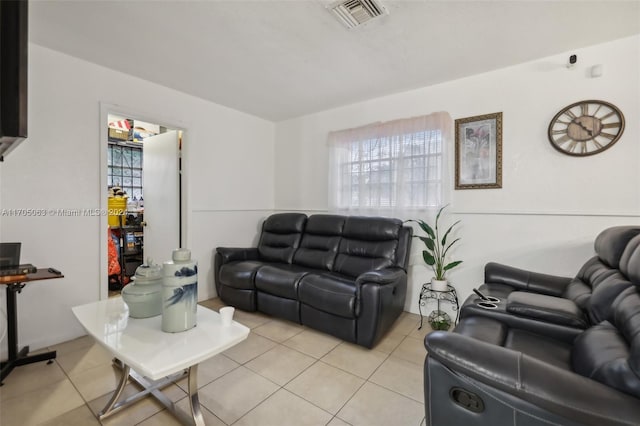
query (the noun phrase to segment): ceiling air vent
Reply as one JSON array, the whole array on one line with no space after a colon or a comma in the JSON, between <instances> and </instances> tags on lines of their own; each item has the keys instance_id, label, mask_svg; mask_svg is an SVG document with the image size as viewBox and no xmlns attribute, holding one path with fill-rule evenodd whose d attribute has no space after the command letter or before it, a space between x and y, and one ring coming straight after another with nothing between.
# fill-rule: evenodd
<instances>
[{"instance_id":1,"label":"ceiling air vent","mask_svg":"<svg viewBox=\"0 0 640 426\"><path fill-rule=\"evenodd\" d=\"M343 0L332 4L328 7L336 17L349 29L359 26L375 18L388 13L385 7L380 4L377 0Z\"/></svg>"}]
</instances>

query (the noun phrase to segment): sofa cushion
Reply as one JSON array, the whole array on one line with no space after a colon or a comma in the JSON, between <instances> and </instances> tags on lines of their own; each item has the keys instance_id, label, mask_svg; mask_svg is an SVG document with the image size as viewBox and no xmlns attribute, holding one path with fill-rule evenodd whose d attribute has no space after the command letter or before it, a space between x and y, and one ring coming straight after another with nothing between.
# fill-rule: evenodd
<instances>
[{"instance_id":1,"label":"sofa cushion","mask_svg":"<svg viewBox=\"0 0 640 426\"><path fill-rule=\"evenodd\" d=\"M297 213L282 213L269 216L263 223L262 232L258 245L258 249L261 259L274 262L291 263L295 250L298 248L307 218L306 215Z\"/></svg>"},{"instance_id":2,"label":"sofa cushion","mask_svg":"<svg viewBox=\"0 0 640 426\"><path fill-rule=\"evenodd\" d=\"M238 262L232 262L221 266L219 274L219 279L222 284L239 289L255 289L254 280L257 271L266 264L260 261L240 261Z\"/></svg>"},{"instance_id":3,"label":"sofa cushion","mask_svg":"<svg viewBox=\"0 0 640 426\"><path fill-rule=\"evenodd\" d=\"M471 316L462 319L454 329L455 333L471 337L478 340L518 351L570 371L570 360L571 350L570 346L562 342L541 335L510 327L503 322L495 319L478 316Z\"/></svg>"},{"instance_id":4,"label":"sofa cushion","mask_svg":"<svg viewBox=\"0 0 640 426\"><path fill-rule=\"evenodd\" d=\"M640 235L640 227L618 226L609 228L601 232L597 237L594 244L595 250L599 258L607 265L612 268L618 268L621 257L628 243L636 236Z\"/></svg>"},{"instance_id":5,"label":"sofa cushion","mask_svg":"<svg viewBox=\"0 0 640 426\"><path fill-rule=\"evenodd\" d=\"M620 266L620 262L627 246L632 239L640 234L640 227L621 226L604 229L596 238L594 246L597 255L586 262L576 276L566 288L563 296L574 301L581 309L588 310L591 297L595 289L609 278L617 273ZM624 266L628 265L628 260L624 262ZM596 323L602 319L598 317Z\"/></svg>"},{"instance_id":6,"label":"sofa cushion","mask_svg":"<svg viewBox=\"0 0 640 426\"><path fill-rule=\"evenodd\" d=\"M350 342L358 343L358 336L357 329L358 319L354 318L346 318L326 312L304 304L300 304L300 322L304 325L329 334Z\"/></svg>"},{"instance_id":7,"label":"sofa cushion","mask_svg":"<svg viewBox=\"0 0 640 426\"><path fill-rule=\"evenodd\" d=\"M616 264L620 266L620 270L610 267L607 262L612 262L611 258L606 262L597 256L589 260L581 269L566 289L564 296L574 301L579 307L586 311L592 324L597 324L608 318L613 302L620 293L632 285L630 279L640 279L640 234L629 241ZM629 233L633 234L634 228L618 227L611 229L621 232L620 228L627 231L622 235L626 237ZM603 245L601 235L608 235L607 230L600 235L597 241L600 241L599 246ZM611 246L617 246L611 241L611 237L604 240L609 242ZM601 246L600 251L605 251Z\"/></svg>"},{"instance_id":8,"label":"sofa cushion","mask_svg":"<svg viewBox=\"0 0 640 426\"><path fill-rule=\"evenodd\" d=\"M504 347L521 352L534 358L556 366L566 370L571 370L571 347L569 344L538 334L514 328L510 328L505 339Z\"/></svg>"},{"instance_id":9,"label":"sofa cushion","mask_svg":"<svg viewBox=\"0 0 640 426\"><path fill-rule=\"evenodd\" d=\"M567 298L575 302L581 309L586 310L593 290L599 283L604 281L609 277L616 274L618 270L609 266L597 256L595 256L586 262L579 271L575 278L569 284L565 290L563 297Z\"/></svg>"},{"instance_id":10,"label":"sofa cushion","mask_svg":"<svg viewBox=\"0 0 640 426\"><path fill-rule=\"evenodd\" d=\"M346 217L337 215L313 215L308 218L302 239L293 259L293 263L311 268L327 270L328 271L332 270L340 241Z\"/></svg>"},{"instance_id":11,"label":"sofa cushion","mask_svg":"<svg viewBox=\"0 0 640 426\"><path fill-rule=\"evenodd\" d=\"M620 269L627 279L636 283L640 283L640 235L632 239L628 244L620 260Z\"/></svg>"},{"instance_id":12,"label":"sofa cushion","mask_svg":"<svg viewBox=\"0 0 640 426\"><path fill-rule=\"evenodd\" d=\"M454 330L456 333L499 346L503 346L507 335L507 326L502 322L489 318L478 316L471 316L458 323Z\"/></svg>"},{"instance_id":13,"label":"sofa cushion","mask_svg":"<svg viewBox=\"0 0 640 426\"><path fill-rule=\"evenodd\" d=\"M398 248L398 240L402 224L401 220L382 218L348 217L345 223L342 240L341 240L333 270L343 275L355 277L365 272L378 270L390 267L396 266L396 252Z\"/></svg>"},{"instance_id":14,"label":"sofa cushion","mask_svg":"<svg viewBox=\"0 0 640 426\"><path fill-rule=\"evenodd\" d=\"M635 373L636 378L640 378L640 283L635 283L633 287L627 289L617 297L614 303L612 314L609 319L616 327L624 337L628 344L630 355L628 361L630 369ZM636 396L640 396L640 385L637 388Z\"/></svg>"},{"instance_id":15,"label":"sofa cushion","mask_svg":"<svg viewBox=\"0 0 640 426\"><path fill-rule=\"evenodd\" d=\"M300 304L298 301L270 294L262 291L256 292L257 306L259 311L268 315L273 315L293 322L300 323Z\"/></svg>"},{"instance_id":16,"label":"sofa cushion","mask_svg":"<svg viewBox=\"0 0 640 426\"><path fill-rule=\"evenodd\" d=\"M348 216L346 220L343 231L343 235L348 238L366 241L374 241L397 240L402 226L402 221L398 219L378 217Z\"/></svg>"},{"instance_id":17,"label":"sofa cushion","mask_svg":"<svg viewBox=\"0 0 640 426\"><path fill-rule=\"evenodd\" d=\"M592 327L576 338L572 353L572 366L575 372L637 397L640 397L640 292L636 286L628 288L621 293L613 303L612 311L608 320Z\"/></svg>"},{"instance_id":18,"label":"sofa cushion","mask_svg":"<svg viewBox=\"0 0 640 426\"><path fill-rule=\"evenodd\" d=\"M631 370L628 361L630 355L629 346L620 332L611 324L605 321L581 334L576 340L572 356L572 364L575 372L636 396L640 398L640 379Z\"/></svg>"},{"instance_id":19,"label":"sofa cushion","mask_svg":"<svg viewBox=\"0 0 640 426\"><path fill-rule=\"evenodd\" d=\"M330 273L324 274L310 274L303 277L299 283L298 292L299 301L303 303L325 312L347 318L356 318L356 307L357 299L355 282L349 278Z\"/></svg>"},{"instance_id":20,"label":"sofa cushion","mask_svg":"<svg viewBox=\"0 0 640 426\"><path fill-rule=\"evenodd\" d=\"M259 290L278 296L295 300L298 296L298 286L300 279L309 273L309 270L296 265L278 264L273 264L262 267L258 270L255 277L255 287Z\"/></svg>"},{"instance_id":21,"label":"sofa cushion","mask_svg":"<svg viewBox=\"0 0 640 426\"><path fill-rule=\"evenodd\" d=\"M612 308L614 300L627 288L631 287L632 283L626 279L625 275L617 271L598 283L590 297L587 309L587 313L591 324L597 324L609 318Z\"/></svg>"}]
</instances>

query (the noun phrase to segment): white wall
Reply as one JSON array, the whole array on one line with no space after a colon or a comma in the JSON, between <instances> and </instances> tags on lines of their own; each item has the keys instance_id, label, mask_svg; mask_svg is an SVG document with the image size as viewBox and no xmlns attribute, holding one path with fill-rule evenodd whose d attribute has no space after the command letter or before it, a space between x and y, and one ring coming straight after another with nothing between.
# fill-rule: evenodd
<instances>
[{"instance_id":1,"label":"white wall","mask_svg":"<svg viewBox=\"0 0 640 426\"><path fill-rule=\"evenodd\" d=\"M581 264L593 253L592 242L597 233L608 226L640 223L640 139L638 118L640 114L640 37L636 36L458 80L342 107L278 123L276 127L275 206L277 210L327 210L327 159L326 138L329 131L359 126L376 121L384 121L447 110L454 119L503 111L503 189L453 191L453 183L449 184L452 214L444 218L445 223L462 218L462 225L458 233L463 239L453 256L465 262L449 276L463 300L483 279L483 265L488 261L498 261L551 273L574 275ZM627 121L624 136L611 149L592 157L574 158L559 153L552 148L546 136L548 124L557 111L570 103L588 99L601 99L617 105L624 113ZM409 294L406 309L416 313L419 287L433 275L421 262L419 241L414 241ZM596 64L604 65L604 77L588 78L588 68ZM570 70L565 67L569 53L578 54L578 65ZM449 146L449 162L453 171L453 141Z\"/></svg>"},{"instance_id":2,"label":"white wall","mask_svg":"<svg viewBox=\"0 0 640 426\"><path fill-rule=\"evenodd\" d=\"M207 299L215 294L211 270L213 248L219 245L243 245L252 243L256 233L248 224L255 224L273 208L273 178L274 124L243 113L32 44L30 48L29 79L29 138L7 157L0 170L1 203L3 208L75 209L100 207L100 128L106 124L100 121L100 102L119 105L122 109L140 112L159 121L175 123L185 128L185 169L187 209L187 243L200 265L199 300ZM100 246L107 243L100 238L99 217L7 217L1 218L0 229L3 241L23 241L23 261L42 267L53 266L64 272L66 278L29 284L18 297L19 343L36 349L84 334L71 313L71 307L100 299L99 279ZM5 304L3 291L0 303Z\"/></svg>"},{"instance_id":3,"label":"white wall","mask_svg":"<svg viewBox=\"0 0 640 426\"><path fill-rule=\"evenodd\" d=\"M29 139L7 157L0 169L1 208L97 208L100 204L100 101L186 127L187 241L200 265L199 299L214 296L211 267L213 247L254 245L261 219L274 210L327 211L327 168L326 135L332 130L444 110L456 118L500 111L504 113L503 190L451 191L453 215L444 220L462 219L462 243L454 255L466 262L449 277L464 298L482 279L482 267L489 259L556 273L573 274L592 250L591 241L606 226L640 222L639 120L640 110L639 36L576 51L580 64L571 71L564 67L568 55L561 55L460 80L363 102L275 124L35 45L30 45ZM4 217L0 221L2 241L23 241L23 260L41 266L54 266L66 273L64 279L29 284L18 297L19 343L36 349L84 334L70 312L70 307L99 299L99 292L100 231L97 217ZM571 158L555 152L546 139L546 127L555 113L570 102L592 98L610 101L622 109L628 121L624 136L612 149L591 158ZM414 256L407 309L416 312L418 287L432 275ZM598 79L586 78L587 66L603 63L605 75Z\"/></svg>"}]
</instances>

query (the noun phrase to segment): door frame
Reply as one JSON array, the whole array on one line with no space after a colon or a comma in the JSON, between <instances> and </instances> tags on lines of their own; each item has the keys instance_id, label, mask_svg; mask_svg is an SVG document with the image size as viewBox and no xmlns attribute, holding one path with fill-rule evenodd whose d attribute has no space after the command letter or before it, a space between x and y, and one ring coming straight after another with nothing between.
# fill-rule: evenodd
<instances>
[{"instance_id":1,"label":"door frame","mask_svg":"<svg viewBox=\"0 0 640 426\"><path fill-rule=\"evenodd\" d=\"M180 225L181 247L188 247L191 239L188 225L190 221L190 202L186 188L188 188L188 173L186 173L188 160L188 146L186 142L188 135L188 126L184 121L164 118L162 114L156 111L142 111L128 107L104 102L100 102L99 127L100 131L99 168L100 172L99 205L101 214L99 218L99 239L100 243L99 258L99 301L108 298L108 250L107 241L108 218L107 213L108 207L107 170L108 172L107 159L108 133L108 116L111 114L156 124L174 130L182 132L182 143L180 153L181 162L179 195L181 208L180 215Z\"/></svg>"}]
</instances>

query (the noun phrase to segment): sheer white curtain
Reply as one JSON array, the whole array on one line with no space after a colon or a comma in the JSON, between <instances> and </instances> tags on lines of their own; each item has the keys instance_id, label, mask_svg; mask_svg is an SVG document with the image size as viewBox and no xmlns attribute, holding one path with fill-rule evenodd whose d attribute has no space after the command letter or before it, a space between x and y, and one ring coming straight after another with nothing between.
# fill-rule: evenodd
<instances>
[{"instance_id":1,"label":"sheer white curtain","mask_svg":"<svg viewBox=\"0 0 640 426\"><path fill-rule=\"evenodd\" d=\"M328 139L329 153L329 209L333 212L349 214L403 216L403 212L436 208L443 203L443 185L448 179L446 148L451 139L453 125L450 115L444 111L424 116L370 124L362 127L331 132Z\"/></svg>"}]
</instances>

